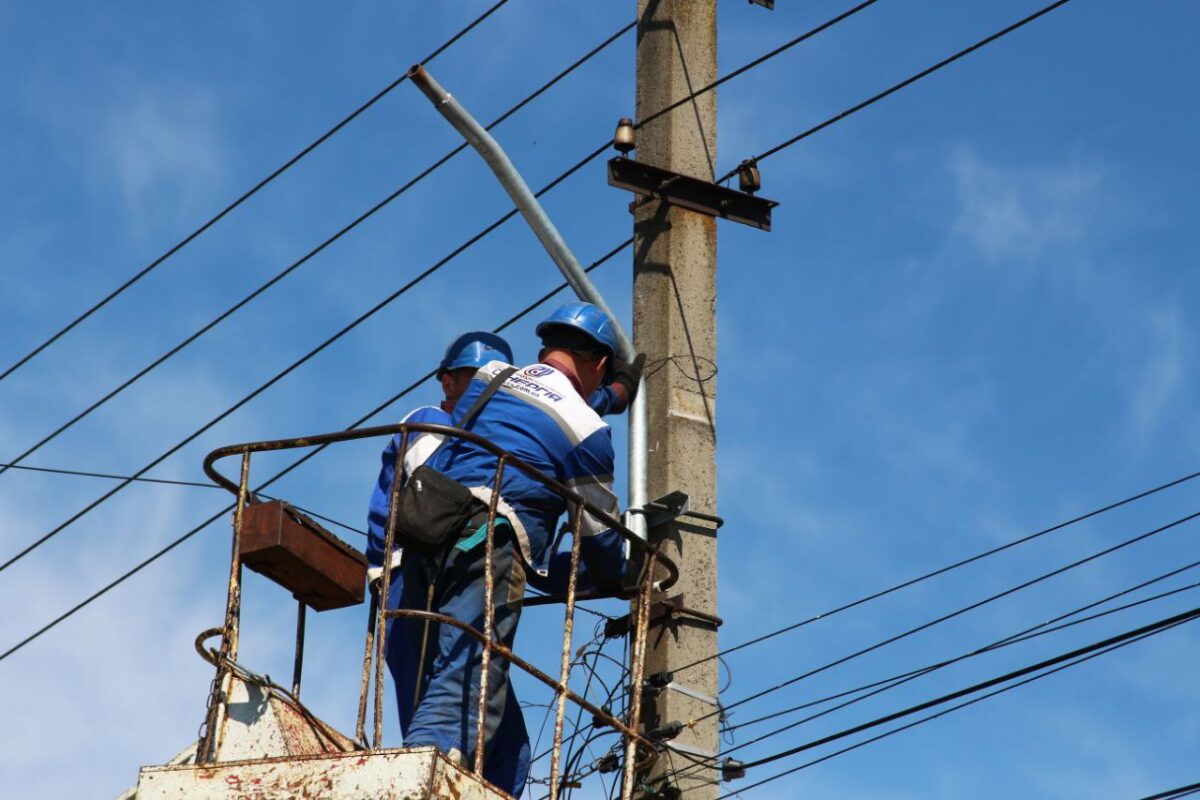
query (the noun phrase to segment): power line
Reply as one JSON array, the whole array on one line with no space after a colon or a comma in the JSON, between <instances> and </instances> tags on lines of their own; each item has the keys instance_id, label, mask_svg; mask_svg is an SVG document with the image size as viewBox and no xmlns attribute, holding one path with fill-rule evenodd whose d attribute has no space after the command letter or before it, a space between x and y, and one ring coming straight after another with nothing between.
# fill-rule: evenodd
<instances>
[{"instance_id":1,"label":"power line","mask_svg":"<svg viewBox=\"0 0 1200 800\"><path fill-rule=\"evenodd\" d=\"M1056 576L1186 523L1200 516L1198 511L1103 549L1009 588L866 647L783 682L773 687L758 692L724 707L721 711L710 712L697 719L702 719L728 711L849 661L920 632Z\"/></svg>"},{"instance_id":2,"label":"power line","mask_svg":"<svg viewBox=\"0 0 1200 800\"><path fill-rule=\"evenodd\" d=\"M404 73L390 83L279 167L272 172L142 269L0 374L0 381L21 367L157 267L170 258L325 142L401 84L408 76ZM420 63L429 63L510 0L499 0L431 53Z\"/></svg>"},{"instance_id":3,"label":"power line","mask_svg":"<svg viewBox=\"0 0 1200 800\"><path fill-rule=\"evenodd\" d=\"M787 711L793 711L818 705L861 692L865 693L727 749L712 758L698 761L699 766L713 768L720 759L740 750L832 713L843 709L963 660L1038 637L1051 634L1074 626L1196 589L1200 584L1191 584L1057 626L1018 635L1021 638L1009 638L947 660L805 703ZM734 726L731 730L777 715L767 717Z\"/></svg>"},{"instance_id":4,"label":"power line","mask_svg":"<svg viewBox=\"0 0 1200 800\"><path fill-rule=\"evenodd\" d=\"M515 207L460 245L451 252L366 311L281 371L132 475L137 478L182 448L312 358L431 275L516 215L518 211ZM1 572L127 486L131 482L126 480L20 551L0 565ZM443 159L352 223L322 245L324 247L345 233L411 185L465 147L465 142ZM577 162L537 192L535 196L541 196L578 171L597 157L607 148L607 143ZM28 455L74 422L74 420L19 457ZM127 386L155 365L151 365L125 384ZM160 363L183 346L182 345L156 362ZM314 250L289 270L318 252ZM96 409L106 398L91 406ZM249 302L250 295L239 304ZM211 328L215 321L204 328ZM271 281L283 276L283 272ZM257 291L265 289L269 282Z\"/></svg>"},{"instance_id":5,"label":"power line","mask_svg":"<svg viewBox=\"0 0 1200 800\"><path fill-rule=\"evenodd\" d=\"M161 549L13 646L0 655L0 662L22 648L153 563L192 537L210 524L233 510L235 504L230 504ZM435 374L430 371L352 423L346 430L353 430L410 393ZM533 311L566 288L568 284L564 283L542 296L493 330L498 334ZM329 446L321 445L315 447L256 488L256 493L283 477ZM631 245L633 239L629 239L588 266L585 272L591 272Z\"/></svg>"},{"instance_id":6,"label":"power line","mask_svg":"<svg viewBox=\"0 0 1200 800\"><path fill-rule=\"evenodd\" d=\"M1118 613L1181 594L1200 587L1200 583L1192 583L1059 625L1053 625L1117 598L1134 592L1200 566L1200 561L1196 561L1147 580L995 641L952 658L845 690L731 726L727 730L731 732L755 724L853 695L858 696L721 751L714 757L700 760L699 766L711 768L717 765L722 758L829 714L896 688L915 679L968 659ZM686 770L675 779L689 774Z\"/></svg>"},{"instance_id":7,"label":"power line","mask_svg":"<svg viewBox=\"0 0 1200 800\"><path fill-rule=\"evenodd\" d=\"M793 38L725 75L640 120L634 125L638 128L684 105L731 80L782 54L799 44L829 29L875 4L878 0L866 0Z\"/></svg>"},{"instance_id":8,"label":"power line","mask_svg":"<svg viewBox=\"0 0 1200 800\"><path fill-rule=\"evenodd\" d=\"M113 480L124 480L141 483L210 489L220 489L224 488L212 483L178 480L128 476L115 474L57 468L39 467L23 465L9 465L16 469L67 476L98 478ZM367 536L367 532L306 508L293 504L289 504L299 511L307 515L361 535ZM266 494L258 495L268 500L279 499Z\"/></svg>"},{"instance_id":9,"label":"power line","mask_svg":"<svg viewBox=\"0 0 1200 800\"><path fill-rule=\"evenodd\" d=\"M441 260L346 326L264 384L135 474L139 476L163 460L294 370L415 285L512 218L518 211L514 208L465 242ZM793 46L872 5L879 0L867 0L735 70L658 111L641 121L639 126L657 118L782 53ZM127 482L119 485L0 565L1 572L97 506L127 486ZM536 193L534 197L540 197L600 155L609 147L610 142L606 141ZM386 199L337 234L335 238L345 233L392 199ZM423 177L465 146L465 143L417 178ZM333 242L330 238L321 248Z\"/></svg>"},{"instance_id":10,"label":"power line","mask_svg":"<svg viewBox=\"0 0 1200 800\"><path fill-rule=\"evenodd\" d=\"M1159 634L1197 618L1193 615L1192 618L1174 622L1146 633L1141 634L1096 651L1048 670L950 707L823 756L734 791L721 796L718 800L727 800L749 790L901 732L921 725L966 707L1057 673L1069 668ZM1188 614L1196 615L1199 609Z\"/></svg>"},{"instance_id":11,"label":"power line","mask_svg":"<svg viewBox=\"0 0 1200 800\"><path fill-rule=\"evenodd\" d=\"M1200 782L1192 784L1163 792L1158 793L1142 798L1142 800L1175 800L1179 798L1185 797L1200 793Z\"/></svg>"},{"instance_id":12,"label":"power line","mask_svg":"<svg viewBox=\"0 0 1200 800\"><path fill-rule=\"evenodd\" d=\"M464 141L414 177L278 273L106 394L0 468L0 475L57 437L194 342L354 229L426 178L468 146ZM486 127L490 130L502 123L634 27L633 22L617 31L510 108ZM506 221L506 217L497 223L496 227ZM489 228L480 237L489 233Z\"/></svg>"},{"instance_id":13,"label":"power line","mask_svg":"<svg viewBox=\"0 0 1200 800\"><path fill-rule=\"evenodd\" d=\"M1199 560L1066 613L950 659L883 679L749 720L729 727L733 731L847 696L882 686L885 690L894 688L906 682L970 658L1056 632L1180 594L1200 587L1200 583L1192 583L1068 622L1056 624L1117 598L1200 566ZM809 717L738 745L722 755L758 742L815 718ZM853 701L864 699L868 694Z\"/></svg>"},{"instance_id":14,"label":"power line","mask_svg":"<svg viewBox=\"0 0 1200 800\"><path fill-rule=\"evenodd\" d=\"M722 657L833 616L947 573L1047 535L1199 478L1200 470L1172 480L1064 521L944 566L841 605L830 610L782 627L723 650L714 655L699 659L674 670L676 674L714 658Z\"/></svg>"},{"instance_id":15,"label":"power line","mask_svg":"<svg viewBox=\"0 0 1200 800\"><path fill-rule=\"evenodd\" d=\"M40 467L25 465L8 464L4 465L18 470L31 471L59 475L108 479L129 480L140 482L178 486L183 486L214 489L221 488L212 483L178 480L141 477L134 478L116 474L57 468Z\"/></svg>"},{"instance_id":16,"label":"power line","mask_svg":"<svg viewBox=\"0 0 1200 800\"><path fill-rule=\"evenodd\" d=\"M748 769L764 765L887 723L982 691L1124 642L1171 627L1188 622L1200 617L1200 607L1132 630L1004 674L884 716L820 738L787 750L749 762L742 766Z\"/></svg>"},{"instance_id":17,"label":"power line","mask_svg":"<svg viewBox=\"0 0 1200 800\"><path fill-rule=\"evenodd\" d=\"M1066 4L1070 0L1058 0L1034 13L981 40L877 94L814 126L748 160L752 163L757 163L838 122L897 92L996 40L1026 25ZM717 180L718 184L733 177L738 170L733 169Z\"/></svg>"}]
</instances>

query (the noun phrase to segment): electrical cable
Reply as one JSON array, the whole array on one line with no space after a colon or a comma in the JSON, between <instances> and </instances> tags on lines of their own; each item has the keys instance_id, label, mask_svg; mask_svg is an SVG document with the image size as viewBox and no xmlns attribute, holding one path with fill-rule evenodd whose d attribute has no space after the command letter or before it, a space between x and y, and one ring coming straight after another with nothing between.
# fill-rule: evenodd
<instances>
[{"instance_id":1,"label":"electrical cable","mask_svg":"<svg viewBox=\"0 0 1200 800\"><path fill-rule=\"evenodd\" d=\"M672 671L677 674L716 658L722 657L798 629L939 576L1055 532L1199 478L1200 471L1196 471L1048 527L904 581L829 610L764 634L684 665Z\"/></svg>"},{"instance_id":2,"label":"electrical cable","mask_svg":"<svg viewBox=\"0 0 1200 800\"><path fill-rule=\"evenodd\" d=\"M895 675L844 691L757 717L730 726L730 730L737 730L799 711L856 693L887 684L889 688L900 685L899 681L918 677L974 656L980 655L1048 633L1053 632L1112 614L1200 587L1200 583L1194 583L1137 601L1112 608L1060 626L1050 626L1108 602L1176 576L1200 566L1200 560L1152 578L1112 594L1030 627L956 657L908 672ZM753 743L748 741L738 747L744 747ZM811 721L810 716L802 722Z\"/></svg>"},{"instance_id":3,"label":"electrical cable","mask_svg":"<svg viewBox=\"0 0 1200 800\"><path fill-rule=\"evenodd\" d=\"M1039 662L969 686L924 702L783 751L743 764L744 770L764 765L887 723L982 691L1119 644L1200 618L1200 607L1190 610L1067 652Z\"/></svg>"},{"instance_id":4,"label":"electrical cable","mask_svg":"<svg viewBox=\"0 0 1200 800\"><path fill-rule=\"evenodd\" d=\"M331 337L180 443L135 474L139 476L163 460L310 359L412 287L516 215L518 209L514 208L458 247L445 257L343 328ZM872 5L879 0L868 0L799 36L656 112L638 123L638 127L657 118L780 54L795 45ZM22 550L0 565L1 572L129 484L122 483ZM534 197L539 197L552 189L605 151L611 142L607 142L586 156L537 192ZM360 217L358 221L343 229L343 234L366 217ZM367 213L372 213L382 207L381 203ZM32 448L19 458L32 453Z\"/></svg>"},{"instance_id":5,"label":"electrical cable","mask_svg":"<svg viewBox=\"0 0 1200 800\"><path fill-rule=\"evenodd\" d=\"M591 668L587 669L587 658L592 653L585 651L579 658L580 665L587 671L588 675L582 696L586 698L591 687L592 681L598 677L596 673L596 664L598 660L598 649ZM572 753L570 747L567 752L564 769L559 783L566 781L572 772ZM573 732L572 739L575 739L574 733L579 731L583 713L583 706L578 706L576 715L572 727ZM579 748L579 758L581 758L587 743L585 740L584 746ZM569 789L566 796L565 800L569 800Z\"/></svg>"},{"instance_id":6,"label":"electrical cable","mask_svg":"<svg viewBox=\"0 0 1200 800\"><path fill-rule=\"evenodd\" d=\"M717 757L696 762L699 767L716 768L720 759L746 747L756 744L804 724L895 688L908 682L968 658L1055 632L1116 613L1183 593L1198 588L1200 584L1191 584L1071 622L1024 635L1019 638L1010 638L941 662L808 702L789 711L822 704L829 701L868 690L873 690L722 751ZM754 720L739 727L763 720Z\"/></svg>"},{"instance_id":7,"label":"electrical cable","mask_svg":"<svg viewBox=\"0 0 1200 800\"><path fill-rule=\"evenodd\" d=\"M1002 37L1032 22L1066 4L1069 0L1057 0L1050 4L999 31L961 50L956 53L830 118L763 152L746 160L749 164L756 164L814 134L897 92ZM736 168L717 179L717 183L724 182L738 173Z\"/></svg>"},{"instance_id":8,"label":"electrical cable","mask_svg":"<svg viewBox=\"0 0 1200 800\"><path fill-rule=\"evenodd\" d=\"M153 563L192 537L206 527L234 509L235 504L230 504L144 560L16 644L0 654L0 662L22 648ZM351 430L357 428L414 390L434 375L434 371L430 371L361 417L346 429ZM499 333L529 314L566 288L568 284L564 282L545 294L494 329L494 333ZM318 445L256 488L257 493L300 466L329 445ZM584 272L591 272L632 244L631 238L587 267Z\"/></svg>"},{"instance_id":9,"label":"electrical cable","mask_svg":"<svg viewBox=\"0 0 1200 800\"><path fill-rule=\"evenodd\" d=\"M733 726L728 730L733 731L754 724L852 695L858 696L721 751L717 756L697 762L697 766L711 769L717 767L721 760L742 749L761 742L819 718L895 688L913 680L967 659L1111 615L1199 588L1200 582L1183 586L1056 626L1046 627L1114 599L1199 566L1197 561L1063 614L1049 621L1032 626L990 644L936 663L819 698ZM675 777L685 777L693 773L685 772Z\"/></svg>"},{"instance_id":10,"label":"electrical cable","mask_svg":"<svg viewBox=\"0 0 1200 800\"><path fill-rule=\"evenodd\" d=\"M1192 784L1163 792L1158 793L1142 798L1142 800L1175 800L1179 798L1185 797L1200 793L1200 782Z\"/></svg>"},{"instance_id":11,"label":"electrical cable","mask_svg":"<svg viewBox=\"0 0 1200 800\"><path fill-rule=\"evenodd\" d=\"M1045 672L1031 676L1012 684L970 699L927 716L856 743L814 760L769 777L721 796L717 800L727 800L741 793L831 759L838 756L949 714L953 712L1036 681L1098 657L1115 651L1179 626L1195 618L1194 615L1191 619L1179 621L1173 623L1104 648L1058 666Z\"/></svg>"},{"instance_id":12,"label":"electrical cable","mask_svg":"<svg viewBox=\"0 0 1200 800\"><path fill-rule=\"evenodd\" d=\"M133 478L139 477L178 451L314 357L458 256L518 213L515 207L455 249L323 341L304 355L133 474ZM0 565L1 572L129 485L130 479L118 485L27 546ZM538 192L540 196L583 167L603 151L598 150L573 166Z\"/></svg>"},{"instance_id":13,"label":"electrical cable","mask_svg":"<svg viewBox=\"0 0 1200 800\"><path fill-rule=\"evenodd\" d=\"M465 140L407 182L234 304L151 362L129 378L4 465L0 465L0 475L60 435L194 342L262 294L412 188L468 147ZM558 73L486 126L485 130L492 130L634 27L632 23L622 28ZM461 249L465 249L516 214L516 209L485 230ZM596 152L560 177L560 182L600 153ZM350 326L354 327L396 297L392 297ZM416 282L422 281L445 262L441 262L433 268L417 277ZM455 257L462 250L457 250L445 260ZM537 193L548 191L554 183ZM7 563L0 566L0 571L7 567Z\"/></svg>"},{"instance_id":14,"label":"electrical cable","mask_svg":"<svg viewBox=\"0 0 1200 800\"><path fill-rule=\"evenodd\" d=\"M160 364L174 355L307 261L332 244L446 162L467 146L464 142L400 188L374 206L247 296L121 385L18 456L10 460L10 464L16 464L99 407ZM688 103L865 9L879 0L865 1L813 28L708 84L671 103L635 124L638 128ZM594 55L636 26L636 20L616 32L485 128L489 130L499 124ZM595 151L535 195L540 196L606 150L611 142L606 142ZM517 213L515 209L466 244L464 249L492 231ZM0 466L0 476L11 467ZM9 566L11 561L0 565L0 572Z\"/></svg>"},{"instance_id":15,"label":"electrical cable","mask_svg":"<svg viewBox=\"0 0 1200 800\"><path fill-rule=\"evenodd\" d=\"M39 629L0 655L0 661L22 648L171 551L232 509L232 505L225 508L172 542ZM774 57L874 4L877 0L867 0L738 68L704 87L650 115L638 123L638 127L662 116ZM369 413L363 421L382 411L433 375L431 372ZM567 284L562 284L541 299L500 326L499 331L516 321L565 288ZM325 448L323 444L309 452L262 485L260 489L291 471ZM550 189L572 172L580 168L609 147L607 142L602 146L542 190L540 194ZM630 238L589 267L588 272L633 243ZM62 529L69 522L45 536L26 551L31 550ZM483 233L474 238L450 256L455 255L490 231L486 228ZM0 566L2 572L15 558Z\"/></svg>"},{"instance_id":16,"label":"electrical cable","mask_svg":"<svg viewBox=\"0 0 1200 800\"><path fill-rule=\"evenodd\" d=\"M1200 516L1198 511L1146 532L1140 534L1043 574L900 633L783 682L775 686L748 696L725 707L725 712L836 666L949 620L1073 569L1191 521ZM706 719L719 712L710 712L695 721Z\"/></svg>"},{"instance_id":17,"label":"electrical cable","mask_svg":"<svg viewBox=\"0 0 1200 800\"><path fill-rule=\"evenodd\" d=\"M313 151L401 84L407 77L406 71L283 164L227 205L223 209L88 309L0 374L1 381L50 346L60 338L182 249ZM499 0L427 56L421 63L429 63L510 0Z\"/></svg>"},{"instance_id":18,"label":"electrical cable","mask_svg":"<svg viewBox=\"0 0 1200 800\"><path fill-rule=\"evenodd\" d=\"M223 487L210 483L191 481L128 476L115 474L57 468L39 467L23 465L10 465L16 469L59 475L98 478L116 480L126 480L142 483L210 489L223 489ZM367 532L293 503L289 503L292 507L306 515L329 523L355 533L366 536ZM267 494L258 495L268 500L281 499ZM600 613L584 608L592 614Z\"/></svg>"}]
</instances>

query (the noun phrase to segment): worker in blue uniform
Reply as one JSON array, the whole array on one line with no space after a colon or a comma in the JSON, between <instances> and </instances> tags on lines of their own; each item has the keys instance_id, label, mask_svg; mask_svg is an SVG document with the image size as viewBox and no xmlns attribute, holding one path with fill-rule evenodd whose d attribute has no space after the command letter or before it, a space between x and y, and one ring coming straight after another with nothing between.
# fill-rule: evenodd
<instances>
[{"instance_id":1,"label":"worker in blue uniform","mask_svg":"<svg viewBox=\"0 0 1200 800\"><path fill-rule=\"evenodd\" d=\"M575 302L558 309L536 328L543 346L537 363L511 373L465 427L575 490L596 507L615 517L619 510L611 487L614 459L610 428L589 404L602 387L624 407L633 398L642 361L617 366L615 329L607 316L593 305ZM420 675L412 686L418 702L404 733L406 746L433 745L466 765L473 764L481 650L477 640L448 624L427 626L419 618L398 618L390 636L405 640L402 651L414 660L403 670L405 678ZM570 554L551 552L556 525L568 504L549 488L510 465L499 488L494 560L494 638L511 648L519 619L526 582L548 586L565 583L562 573ZM399 608L436 611L480 630L484 624L484 541L487 514L478 515L436 552L409 551L403 561ZM500 788L519 797L528 768L528 736L523 724L514 732L520 711L508 679L508 663L501 657L490 659L485 736L485 777ZM491 500L497 458L484 448L464 440L451 439L436 450L426 464L470 490L484 508ZM625 566L623 543L619 535L585 512L582 522L582 558L592 585L614 589L619 586ZM495 376L509 368L509 363L498 359L479 369L455 408L451 421L457 426ZM620 372L625 379L613 386Z\"/></svg>"},{"instance_id":2,"label":"worker in blue uniform","mask_svg":"<svg viewBox=\"0 0 1200 800\"><path fill-rule=\"evenodd\" d=\"M421 406L408 413L400 422L451 425L451 412L479 367L496 359L511 361L513 357L510 345L500 336L488 332L476 331L462 334L448 346L436 372L443 392L443 399L438 406ZM399 434L392 437L381 454L381 470L370 500L368 515L368 578L375 593L382 578L390 495L400 440ZM410 640L406 637L391 635L396 620L390 620L386 659L396 690L401 733L407 733L414 708L415 668L418 652L410 652ZM485 766L485 777L493 783L524 783L529 769L530 750L527 743L506 760L494 759ZM410 437L404 460L402 477L426 461L443 440L440 434L412 432ZM525 736L525 725L520 706L514 701L506 705L498 729L501 736L518 740ZM392 554L392 577L387 597L387 607L396 608L402 596L401 549L397 547Z\"/></svg>"},{"instance_id":3,"label":"worker in blue uniform","mask_svg":"<svg viewBox=\"0 0 1200 800\"><path fill-rule=\"evenodd\" d=\"M452 425L451 412L480 367L494 360L513 361L511 348L503 338L487 332L468 332L455 339L447 349L437 371L445 399L437 406L423 406L409 413L401 422ZM488 752L483 773L489 781L519 795L530 768L529 742L520 706L509 691L496 728L496 738L508 744ZM381 470L370 501L368 520L368 578L376 589L382 574L390 494L401 437L393 436L381 455ZM395 682L401 730L407 737L414 708L417 675L415 667L420 654L409 637L394 635L395 621L390 622L386 660ZM613 359L611 371L614 380L592 392L588 403L600 415L623 412L636 392L644 359L629 363ZM411 432L401 479L427 460L443 441L441 434ZM563 592L569 562L560 557L535 583L544 591ZM404 595L399 547L392 554L392 578L387 597L387 607L396 608ZM590 574L585 571L579 578L582 588L595 588Z\"/></svg>"}]
</instances>

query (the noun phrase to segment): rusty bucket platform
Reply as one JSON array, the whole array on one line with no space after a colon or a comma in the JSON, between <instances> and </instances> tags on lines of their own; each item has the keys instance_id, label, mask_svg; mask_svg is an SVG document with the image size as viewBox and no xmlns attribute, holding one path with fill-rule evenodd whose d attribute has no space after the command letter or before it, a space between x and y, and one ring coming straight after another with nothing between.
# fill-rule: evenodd
<instances>
[{"instance_id":1,"label":"rusty bucket platform","mask_svg":"<svg viewBox=\"0 0 1200 800\"><path fill-rule=\"evenodd\" d=\"M197 743L166 765L142 767L137 787L120 800L319 800L452 798L458 800L512 797L482 779L490 661L497 657L543 684L555 694L548 799L557 800L565 782L561 761L567 703L592 715L593 725L620 734L621 800L632 800L636 774L643 774L658 756L655 744L638 731L643 681L642 668L652 595L669 589L679 577L673 561L585 497L475 433L444 425L405 423L295 438L238 444L211 451L204 461L206 475L237 496L224 625L199 634L196 651L216 669ZM396 519L407 448L418 433L468 441L495 457L484 545L483 630L431 610L381 607L373 599L368 615L354 738L346 737L316 717L300 701L306 607L319 611L356 605L364 598L365 558L286 502L261 503L250 488L251 454L314 447L379 435L399 438L383 552L396 550ZM570 563L566 593L561 597L526 597L525 606L561 603L565 611L557 679L512 651L495 637L492 558L499 498L506 470L517 470L561 497L569 518L561 533L570 536ZM459 764L430 747L395 749L383 747L384 683L387 621L400 617L423 619L429 624L454 626L479 643L480 671L473 765ZM577 572L580 565L583 516L588 515L619 535L636 556L631 581L618 596L633 601L628 624L630 668L627 711L619 717L574 691L570 685ZM238 663L243 566L249 566L291 592L298 602L296 650L291 690ZM241 456L240 480L235 482L214 469L217 459ZM381 584L390 587L393 563L385 559ZM220 636L219 648L205 647L205 640ZM369 736L368 709L374 712Z\"/></svg>"},{"instance_id":2,"label":"rusty bucket platform","mask_svg":"<svg viewBox=\"0 0 1200 800\"><path fill-rule=\"evenodd\" d=\"M347 798L382 800L493 800L511 800L511 796L499 790L452 762L432 747L425 747L283 757L172 766L145 767L140 770L136 800L236 800L342 800Z\"/></svg>"}]
</instances>

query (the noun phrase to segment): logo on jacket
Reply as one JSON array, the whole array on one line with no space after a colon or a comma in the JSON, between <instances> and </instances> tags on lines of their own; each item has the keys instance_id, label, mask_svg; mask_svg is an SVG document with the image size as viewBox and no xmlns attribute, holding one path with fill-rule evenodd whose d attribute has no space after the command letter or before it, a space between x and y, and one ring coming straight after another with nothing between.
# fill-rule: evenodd
<instances>
[{"instance_id":1,"label":"logo on jacket","mask_svg":"<svg viewBox=\"0 0 1200 800\"><path fill-rule=\"evenodd\" d=\"M527 368L525 371L525 375L532 377L541 377L549 374L554 371L551 367L542 365L536 365Z\"/></svg>"}]
</instances>

